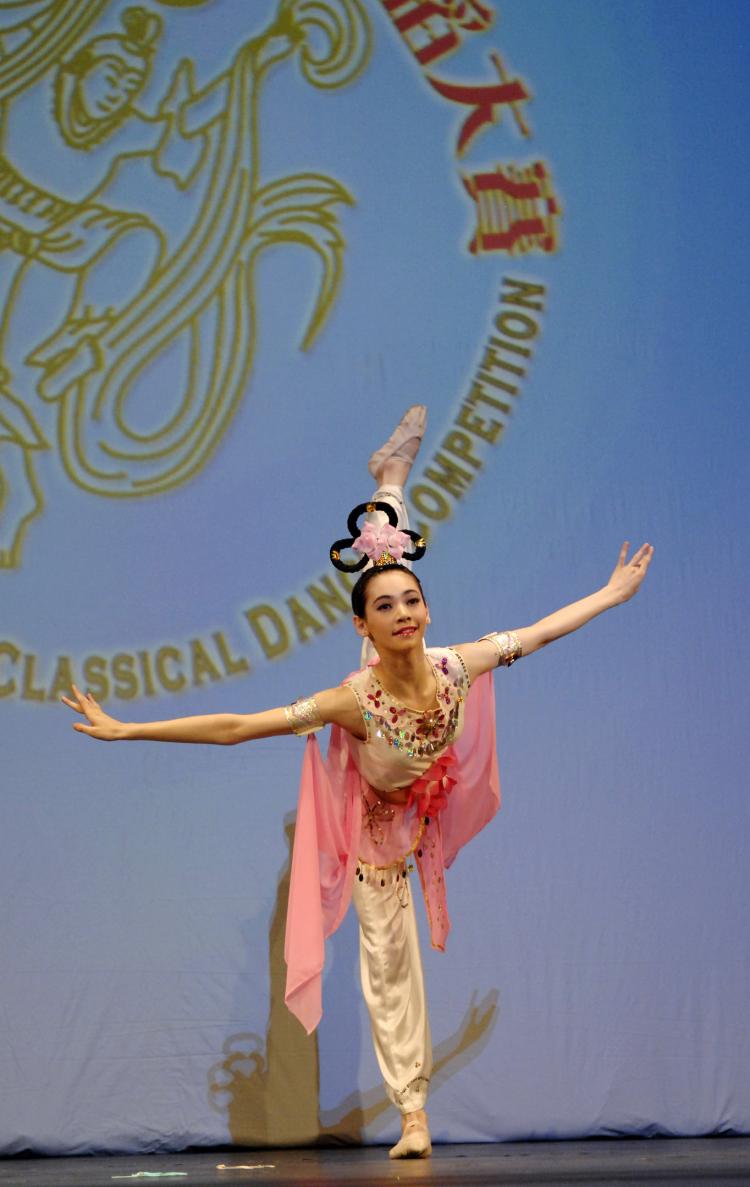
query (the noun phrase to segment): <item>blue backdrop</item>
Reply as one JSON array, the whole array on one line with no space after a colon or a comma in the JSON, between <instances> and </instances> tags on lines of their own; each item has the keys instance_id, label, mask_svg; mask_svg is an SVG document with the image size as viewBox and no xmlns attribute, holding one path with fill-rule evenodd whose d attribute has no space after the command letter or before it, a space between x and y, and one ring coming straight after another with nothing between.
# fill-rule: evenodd
<instances>
[{"instance_id":1,"label":"blue backdrop","mask_svg":"<svg viewBox=\"0 0 750 1187\"><path fill-rule=\"evenodd\" d=\"M329 946L322 1026L309 1040L283 1007L283 918L301 742L293 737L234 748L96 744L74 733L58 698L72 676L126 721L269 707L336 682L358 662L342 586L325 559L350 507L371 493L365 462L409 402L428 403L431 425L411 483L411 515L431 539L422 567L437 644L527 624L606 582L623 539L655 543L656 557L639 598L496 678L503 812L458 861L448 884L454 927L446 954L425 953L438 1065L430 1113L438 1141L749 1130L747 823L747 247L747 4L698 0L464 0L419 6L414 0L152 0L137 9L121 0L0 2L0 944L0 1151L166 1150L189 1144L306 1142L326 1133L376 1143L393 1137L357 986L357 927L350 917Z\"/></svg>"}]
</instances>

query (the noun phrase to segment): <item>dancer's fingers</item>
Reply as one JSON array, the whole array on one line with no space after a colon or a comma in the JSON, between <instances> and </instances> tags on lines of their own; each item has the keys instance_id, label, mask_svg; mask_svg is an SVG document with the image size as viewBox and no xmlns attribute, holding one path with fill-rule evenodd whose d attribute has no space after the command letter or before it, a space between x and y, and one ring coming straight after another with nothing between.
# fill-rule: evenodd
<instances>
[{"instance_id":1,"label":"dancer's fingers","mask_svg":"<svg viewBox=\"0 0 750 1187\"><path fill-rule=\"evenodd\" d=\"M644 543L635 554L631 563L635 565L647 565L649 562L653 553L653 548L649 543Z\"/></svg>"},{"instance_id":2,"label":"dancer's fingers","mask_svg":"<svg viewBox=\"0 0 750 1187\"><path fill-rule=\"evenodd\" d=\"M89 692L84 694L75 684L72 684L72 688L77 700L78 706L78 710L88 718L93 724L94 716L97 712L102 713L101 708Z\"/></svg>"}]
</instances>

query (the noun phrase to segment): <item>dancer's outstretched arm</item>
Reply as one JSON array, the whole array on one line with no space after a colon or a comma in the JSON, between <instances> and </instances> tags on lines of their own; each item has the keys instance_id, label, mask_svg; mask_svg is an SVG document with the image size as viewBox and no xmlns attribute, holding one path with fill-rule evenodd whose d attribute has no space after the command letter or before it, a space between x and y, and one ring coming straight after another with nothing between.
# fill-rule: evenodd
<instances>
[{"instance_id":1,"label":"dancer's outstretched arm","mask_svg":"<svg viewBox=\"0 0 750 1187\"><path fill-rule=\"evenodd\" d=\"M596 592L560 609L530 626L507 632L516 638L521 648L521 655L527 656L554 641L578 629L603 612L632 598L637 592L646 575L654 550L650 544L643 544L628 563L629 541L622 545L617 564L607 584ZM458 645L457 649L462 656L472 679L504 662L502 654L493 642L483 639L476 642Z\"/></svg>"},{"instance_id":2,"label":"dancer's outstretched arm","mask_svg":"<svg viewBox=\"0 0 750 1187\"><path fill-rule=\"evenodd\" d=\"M138 723L123 722L106 714L90 694L83 693L73 684L73 696L60 698L66 705L86 718L87 724L74 723L73 728L99 740L113 741L132 740L232 745L260 738L291 734L299 731L294 729L286 709L282 707L251 714L236 714L228 713L186 717L163 721ZM335 723L354 735L363 738L365 734L361 713L354 692L345 685L316 693L313 699L321 724Z\"/></svg>"}]
</instances>

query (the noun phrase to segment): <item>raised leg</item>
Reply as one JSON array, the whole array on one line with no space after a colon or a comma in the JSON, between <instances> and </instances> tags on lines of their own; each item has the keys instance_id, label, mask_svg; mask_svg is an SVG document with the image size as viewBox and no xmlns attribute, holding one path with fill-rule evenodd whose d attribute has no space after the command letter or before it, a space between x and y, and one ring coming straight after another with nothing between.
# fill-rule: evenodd
<instances>
[{"instance_id":1,"label":"raised leg","mask_svg":"<svg viewBox=\"0 0 750 1187\"><path fill-rule=\"evenodd\" d=\"M425 405L412 405L407 410L385 444L371 456L368 465L370 473L379 485L390 484L401 487L405 486L411 469L420 447L426 428L427 410Z\"/></svg>"},{"instance_id":2,"label":"raised leg","mask_svg":"<svg viewBox=\"0 0 750 1187\"><path fill-rule=\"evenodd\" d=\"M398 528L408 531L409 521L403 490L420 447L426 429L427 411L425 405L413 405L406 411L386 443L370 457L368 468L378 484L372 496L372 500L386 502L394 508L398 517ZM369 640L363 639L359 666L364 667L374 659L375 652ZM375 511L365 517L380 526L386 522L385 512ZM405 567L411 568L410 562L404 560Z\"/></svg>"}]
</instances>

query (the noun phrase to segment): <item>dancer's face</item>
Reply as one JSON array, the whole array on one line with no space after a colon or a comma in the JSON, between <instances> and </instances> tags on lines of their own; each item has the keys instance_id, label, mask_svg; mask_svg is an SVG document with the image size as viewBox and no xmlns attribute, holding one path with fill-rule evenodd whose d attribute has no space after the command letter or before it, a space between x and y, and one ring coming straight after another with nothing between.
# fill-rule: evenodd
<instances>
[{"instance_id":1,"label":"dancer's face","mask_svg":"<svg viewBox=\"0 0 750 1187\"><path fill-rule=\"evenodd\" d=\"M421 645L425 628L429 621L429 611L415 579L408 572L396 571L386 571L370 580L366 589L365 618L353 617L356 631L364 637L369 637L380 654L384 650L407 650L416 644Z\"/></svg>"}]
</instances>

